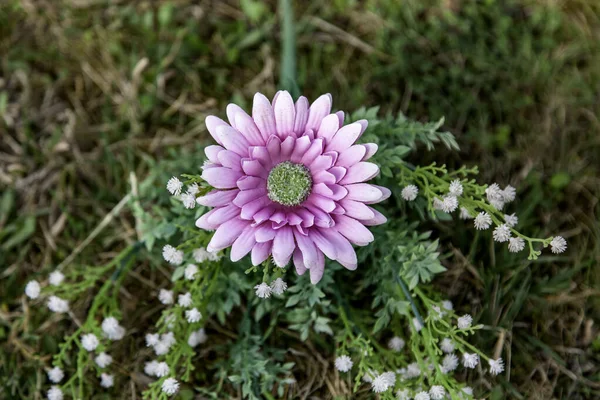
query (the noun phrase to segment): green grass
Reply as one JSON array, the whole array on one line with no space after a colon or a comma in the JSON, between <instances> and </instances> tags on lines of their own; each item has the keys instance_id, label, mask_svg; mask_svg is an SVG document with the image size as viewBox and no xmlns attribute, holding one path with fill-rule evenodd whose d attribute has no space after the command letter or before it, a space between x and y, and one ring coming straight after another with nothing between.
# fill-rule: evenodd
<instances>
[{"instance_id":1,"label":"green grass","mask_svg":"<svg viewBox=\"0 0 600 400\"><path fill-rule=\"evenodd\" d=\"M600 396L600 341L594 321L599 319L599 264L600 125L600 7L593 2L570 0L561 3L517 1L453 1L339 0L330 2L308 1L296 5L297 85L310 98L331 91L338 109L350 110L379 104L383 112L402 112L419 121L445 117L445 128L456 134L462 152L424 151L418 162L443 161L450 166L479 165L481 181L516 185L521 229L535 235L563 234L569 241L569 251L562 257L543 257L532 263L489 247L489 243L461 224L434 224L446 251L454 256L445 263L448 270L436 283L463 309L472 312L480 322L503 331L499 344L481 335L481 347L503 346L513 367L500 381L501 397L592 399ZM195 152L208 138L202 121L207 114L222 113L231 100L247 107L255 91L273 94L279 82L281 41L276 2L240 1L121 2L23 2L12 0L0 6L0 244L0 382L6 398L39 398L45 379L40 368L47 365L69 323L32 312L20 299L26 280L49 272L71 254L129 192L131 172L141 180L155 169L155 160L175 159L183 152ZM126 209L114 217L75 258L76 264L104 264L136 236L134 216ZM148 265L138 265L132 271L133 292L124 296L133 324L146 325L150 316L137 310L148 302L135 298L166 278L157 272L148 273ZM325 398L332 394L324 383L319 389Z\"/></svg>"}]
</instances>

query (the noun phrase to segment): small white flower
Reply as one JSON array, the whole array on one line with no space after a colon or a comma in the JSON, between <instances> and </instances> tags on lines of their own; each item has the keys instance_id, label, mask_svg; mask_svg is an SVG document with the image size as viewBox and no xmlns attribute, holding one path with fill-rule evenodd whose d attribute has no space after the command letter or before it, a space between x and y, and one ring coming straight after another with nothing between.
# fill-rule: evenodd
<instances>
[{"instance_id":1,"label":"small white flower","mask_svg":"<svg viewBox=\"0 0 600 400\"><path fill-rule=\"evenodd\" d=\"M158 297L161 303L166 305L171 304L174 302L174 295L173 291L164 289L160 289Z\"/></svg>"},{"instance_id":2,"label":"small white flower","mask_svg":"<svg viewBox=\"0 0 600 400\"><path fill-rule=\"evenodd\" d=\"M170 370L168 364L165 362L158 362L156 366L154 375L158 377L163 377L168 375Z\"/></svg>"},{"instance_id":3,"label":"small white flower","mask_svg":"<svg viewBox=\"0 0 600 400\"><path fill-rule=\"evenodd\" d=\"M194 184L188 185L187 190L187 192L193 195L195 195L199 193L199 187L197 183L192 183Z\"/></svg>"},{"instance_id":4,"label":"small white flower","mask_svg":"<svg viewBox=\"0 0 600 400\"><path fill-rule=\"evenodd\" d=\"M57 270L58 271L53 271L49 276L49 283L54 286L58 286L64 281L65 277L61 272Z\"/></svg>"},{"instance_id":5,"label":"small white flower","mask_svg":"<svg viewBox=\"0 0 600 400\"><path fill-rule=\"evenodd\" d=\"M502 209L504 205L505 200L503 191L502 191L496 182L488 187L485 191L487 198L488 202L498 209Z\"/></svg>"},{"instance_id":6,"label":"small white flower","mask_svg":"<svg viewBox=\"0 0 600 400\"><path fill-rule=\"evenodd\" d=\"M50 400L63 400L63 393L61 389L57 386L53 386L48 390L47 395L47 399Z\"/></svg>"},{"instance_id":7,"label":"small white flower","mask_svg":"<svg viewBox=\"0 0 600 400\"><path fill-rule=\"evenodd\" d=\"M391 372L386 372L382 374L381 375L381 376L385 381L388 385L390 387L391 387L395 386L396 380L396 375L395 373L390 371Z\"/></svg>"},{"instance_id":8,"label":"small white flower","mask_svg":"<svg viewBox=\"0 0 600 400\"><path fill-rule=\"evenodd\" d=\"M388 343L388 348L396 352L398 352L402 350L405 345L405 341L401 338L396 336L390 339Z\"/></svg>"},{"instance_id":9,"label":"small white flower","mask_svg":"<svg viewBox=\"0 0 600 400\"><path fill-rule=\"evenodd\" d=\"M271 296L272 291L269 285L264 282L260 284L255 286L254 288L256 292L256 296L263 299L268 298Z\"/></svg>"},{"instance_id":10,"label":"small white flower","mask_svg":"<svg viewBox=\"0 0 600 400\"><path fill-rule=\"evenodd\" d=\"M381 393L389 389L389 385L387 380L383 375L379 375L373 379L372 384L371 382L373 392L377 393Z\"/></svg>"},{"instance_id":11,"label":"small white flower","mask_svg":"<svg viewBox=\"0 0 600 400\"><path fill-rule=\"evenodd\" d=\"M65 313L69 311L69 306L68 301L60 298L56 296L51 296L48 300L47 305L49 309L53 312L58 313Z\"/></svg>"},{"instance_id":12,"label":"small white flower","mask_svg":"<svg viewBox=\"0 0 600 400\"><path fill-rule=\"evenodd\" d=\"M55 367L47 371L48 379L54 383L58 383L64 378L64 374L63 370L59 367Z\"/></svg>"},{"instance_id":13,"label":"small white flower","mask_svg":"<svg viewBox=\"0 0 600 400\"><path fill-rule=\"evenodd\" d=\"M431 399L435 400L439 400L444 399L445 395L445 391L443 386L439 385L434 385L430 388L429 392Z\"/></svg>"},{"instance_id":14,"label":"small white flower","mask_svg":"<svg viewBox=\"0 0 600 400\"><path fill-rule=\"evenodd\" d=\"M470 396L474 395L473 394L473 390L472 388L467 386L462 389L462 392Z\"/></svg>"},{"instance_id":15,"label":"small white flower","mask_svg":"<svg viewBox=\"0 0 600 400\"><path fill-rule=\"evenodd\" d=\"M513 201L516 197L516 189L510 185L507 185L501 193L504 202L509 203Z\"/></svg>"},{"instance_id":16,"label":"small white flower","mask_svg":"<svg viewBox=\"0 0 600 400\"><path fill-rule=\"evenodd\" d=\"M117 319L113 317L109 317L104 319L101 326L103 331L108 339L113 340L121 340L125 333L125 329L121 326L119 324Z\"/></svg>"},{"instance_id":17,"label":"small white flower","mask_svg":"<svg viewBox=\"0 0 600 400\"><path fill-rule=\"evenodd\" d=\"M192 300L191 293L187 292L187 293L178 296L178 304L183 307L188 307L192 305Z\"/></svg>"},{"instance_id":18,"label":"small white flower","mask_svg":"<svg viewBox=\"0 0 600 400\"><path fill-rule=\"evenodd\" d=\"M449 338L444 338L441 342L440 346L441 350L445 353L452 353L454 350L455 346L451 339Z\"/></svg>"},{"instance_id":19,"label":"small white flower","mask_svg":"<svg viewBox=\"0 0 600 400\"><path fill-rule=\"evenodd\" d=\"M177 380L173 378L168 378L163 382L162 387L162 391L169 396L174 394L178 391L179 387L179 384Z\"/></svg>"},{"instance_id":20,"label":"small white flower","mask_svg":"<svg viewBox=\"0 0 600 400\"><path fill-rule=\"evenodd\" d=\"M453 309L453 303L449 300L446 300L442 301L442 306L445 310L452 311Z\"/></svg>"},{"instance_id":21,"label":"small white flower","mask_svg":"<svg viewBox=\"0 0 600 400\"><path fill-rule=\"evenodd\" d=\"M396 393L396 399L399 400L410 400L410 391L407 389L399 389Z\"/></svg>"},{"instance_id":22,"label":"small white flower","mask_svg":"<svg viewBox=\"0 0 600 400\"><path fill-rule=\"evenodd\" d=\"M193 250L193 257L196 262L201 263L209 259L211 253L209 253L204 247Z\"/></svg>"},{"instance_id":23,"label":"small white flower","mask_svg":"<svg viewBox=\"0 0 600 400\"><path fill-rule=\"evenodd\" d=\"M278 295L280 295L284 293L287 289L287 283L280 278L278 278L272 282L270 286L273 294Z\"/></svg>"},{"instance_id":24,"label":"small white flower","mask_svg":"<svg viewBox=\"0 0 600 400\"><path fill-rule=\"evenodd\" d=\"M430 317L435 320L442 318L445 313L446 312L443 312L439 306L434 305L429 313Z\"/></svg>"},{"instance_id":25,"label":"small white flower","mask_svg":"<svg viewBox=\"0 0 600 400\"><path fill-rule=\"evenodd\" d=\"M420 330L424 327L423 326L420 322L415 316L412 320L414 326L417 332L422 331Z\"/></svg>"},{"instance_id":26,"label":"small white flower","mask_svg":"<svg viewBox=\"0 0 600 400\"><path fill-rule=\"evenodd\" d=\"M104 352L102 352L96 356L95 359L96 364L101 368L105 368L111 364L113 360L111 356Z\"/></svg>"},{"instance_id":27,"label":"small white flower","mask_svg":"<svg viewBox=\"0 0 600 400\"><path fill-rule=\"evenodd\" d=\"M34 280L28 282L25 288L25 292L26 296L32 299L36 299L39 297L41 290L40 286L38 282Z\"/></svg>"},{"instance_id":28,"label":"small white flower","mask_svg":"<svg viewBox=\"0 0 600 400\"><path fill-rule=\"evenodd\" d=\"M342 356L338 356L335 360L335 367L338 371L342 372L346 372L350 371L353 366L353 362L349 356L345 355L340 355Z\"/></svg>"},{"instance_id":29,"label":"small white flower","mask_svg":"<svg viewBox=\"0 0 600 400\"><path fill-rule=\"evenodd\" d=\"M113 375L102 373L101 376L101 386L105 388L109 388L113 386L114 386L114 379Z\"/></svg>"},{"instance_id":30,"label":"small white flower","mask_svg":"<svg viewBox=\"0 0 600 400\"><path fill-rule=\"evenodd\" d=\"M501 200L491 200L490 203L493 206L498 210L502 210L504 207L505 203Z\"/></svg>"},{"instance_id":31,"label":"small white flower","mask_svg":"<svg viewBox=\"0 0 600 400\"><path fill-rule=\"evenodd\" d=\"M190 310L186 310L185 315L186 313L186 318L189 323L194 323L198 322L202 319L202 315L200 311L196 308L194 308Z\"/></svg>"},{"instance_id":32,"label":"small white flower","mask_svg":"<svg viewBox=\"0 0 600 400\"><path fill-rule=\"evenodd\" d=\"M458 320L457 325L459 329L466 329L471 327L473 319L471 315L467 314L464 315L458 318Z\"/></svg>"},{"instance_id":33,"label":"small white flower","mask_svg":"<svg viewBox=\"0 0 600 400\"><path fill-rule=\"evenodd\" d=\"M446 373L450 372L455 370L458 366L459 361L457 356L453 353L449 354L448 354L443 358L442 363L442 370Z\"/></svg>"},{"instance_id":34,"label":"small white flower","mask_svg":"<svg viewBox=\"0 0 600 400\"><path fill-rule=\"evenodd\" d=\"M405 378L410 379L418 377L421 375L421 371L419 365L416 363L412 363L407 366L405 374L404 373Z\"/></svg>"},{"instance_id":35,"label":"small white flower","mask_svg":"<svg viewBox=\"0 0 600 400\"><path fill-rule=\"evenodd\" d=\"M173 195L178 195L180 194L183 187L183 183L177 178L173 177L168 180L166 188Z\"/></svg>"},{"instance_id":36,"label":"small white flower","mask_svg":"<svg viewBox=\"0 0 600 400\"><path fill-rule=\"evenodd\" d=\"M162 255L165 260L166 261L174 265L180 265L183 261L184 254L183 251L179 250L172 246L167 244L163 247L162 251Z\"/></svg>"},{"instance_id":37,"label":"small white flower","mask_svg":"<svg viewBox=\"0 0 600 400\"><path fill-rule=\"evenodd\" d=\"M362 377L363 382L372 383L374 378L378 376L379 374L378 372L371 369L369 369Z\"/></svg>"},{"instance_id":38,"label":"small white flower","mask_svg":"<svg viewBox=\"0 0 600 400\"><path fill-rule=\"evenodd\" d=\"M504 370L504 362L502 358L498 358L497 360L490 359L489 361L490 369L490 373L493 375L497 375L503 372Z\"/></svg>"},{"instance_id":39,"label":"small white flower","mask_svg":"<svg viewBox=\"0 0 600 400\"><path fill-rule=\"evenodd\" d=\"M159 356L164 355L168 353L170 349L170 345L164 341L160 341L155 345L153 347L156 355Z\"/></svg>"},{"instance_id":40,"label":"small white flower","mask_svg":"<svg viewBox=\"0 0 600 400\"><path fill-rule=\"evenodd\" d=\"M163 334L162 333L160 341L165 343L169 346L171 346L176 343L176 341L175 336L173 332L168 332Z\"/></svg>"},{"instance_id":41,"label":"small white flower","mask_svg":"<svg viewBox=\"0 0 600 400\"><path fill-rule=\"evenodd\" d=\"M454 212L458 207L458 201L456 197L452 195L447 195L443 197L441 208L443 212L449 213Z\"/></svg>"},{"instance_id":42,"label":"small white flower","mask_svg":"<svg viewBox=\"0 0 600 400\"><path fill-rule=\"evenodd\" d=\"M443 201L437 197L433 199L433 208L436 210L442 210L444 206Z\"/></svg>"},{"instance_id":43,"label":"small white flower","mask_svg":"<svg viewBox=\"0 0 600 400\"><path fill-rule=\"evenodd\" d=\"M501 243L506 242L510 239L511 235L511 233L510 228L505 224L503 224L496 227L493 232L493 239L498 242Z\"/></svg>"},{"instance_id":44,"label":"small white flower","mask_svg":"<svg viewBox=\"0 0 600 400\"><path fill-rule=\"evenodd\" d=\"M474 353L464 353L463 356L463 365L465 368L469 368L473 369L477 366L479 362L479 358L478 354Z\"/></svg>"},{"instance_id":45,"label":"small white flower","mask_svg":"<svg viewBox=\"0 0 600 400\"><path fill-rule=\"evenodd\" d=\"M147 347L155 346L160 340L159 334L158 333L152 334L148 333L150 334L146 334L145 338Z\"/></svg>"},{"instance_id":46,"label":"small white flower","mask_svg":"<svg viewBox=\"0 0 600 400\"><path fill-rule=\"evenodd\" d=\"M430 396L429 393L425 392L426 391L422 391L417 394L416 394L414 399L417 400L430 400Z\"/></svg>"},{"instance_id":47,"label":"small white flower","mask_svg":"<svg viewBox=\"0 0 600 400\"><path fill-rule=\"evenodd\" d=\"M411 184L407 186L402 189L401 194L402 198L407 201L411 201L415 200L417 196L419 191L417 186Z\"/></svg>"},{"instance_id":48,"label":"small white flower","mask_svg":"<svg viewBox=\"0 0 600 400\"><path fill-rule=\"evenodd\" d=\"M483 230L487 229L491 226L492 220L490 215L486 212L481 212L475 217L474 224L475 228L479 230Z\"/></svg>"},{"instance_id":49,"label":"small white flower","mask_svg":"<svg viewBox=\"0 0 600 400\"><path fill-rule=\"evenodd\" d=\"M522 238L518 237L512 237L514 238L510 238L508 246L509 251L513 253L515 253L519 252L523 250L525 246L525 242Z\"/></svg>"},{"instance_id":50,"label":"small white flower","mask_svg":"<svg viewBox=\"0 0 600 400\"><path fill-rule=\"evenodd\" d=\"M196 196L188 192L183 194L182 194L180 198L182 202L182 203L186 209L192 209L195 207L196 203Z\"/></svg>"},{"instance_id":51,"label":"small white flower","mask_svg":"<svg viewBox=\"0 0 600 400\"><path fill-rule=\"evenodd\" d=\"M209 253L208 257L209 261L219 261L221 259L222 255L216 252L209 252L208 255Z\"/></svg>"},{"instance_id":52,"label":"small white flower","mask_svg":"<svg viewBox=\"0 0 600 400\"><path fill-rule=\"evenodd\" d=\"M459 180L455 180L453 181L452 181L449 187L449 193L453 196L457 197L462 195L463 191L463 187L460 181Z\"/></svg>"},{"instance_id":53,"label":"small white flower","mask_svg":"<svg viewBox=\"0 0 600 400\"><path fill-rule=\"evenodd\" d=\"M88 334L82 335L81 340L81 344L84 349L90 352L94 350L98 347L99 343L99 341L95 334L90 333Z\"/></svg>"},{"instance_id":54,"label":"small white flower","mask_svg":"<svg viewBox=\"0 0 600 400\"><path fill-rule=\"evenodd\" d=\"M563 237L559 236L555 236L552 240L550 244L552 253L556 254L563 253L567 248L567 243L565 239Z\"/></svg>"},{"instance_id":55,"label":"small white flower","mask_svg":"<svg viewBox=\"0 0 600 400\"><path fill-rule=\"evenodd\" d=\"M156 376L156 369L158 365L158 362L154 360L146 363L145 364L144 369L144 373L149 376Z\"/></svg>"},{"instance_id":56,"label":"small white flower","mask_svg":"<svg viewBox=\"0 0 600 400\"><path fill-rule=\"evenodd\" d=\"M504 218L505 222L506 225L512 228L518 224L518 218L514 213L510 215L506 214L504 214Z\"/></svg>"},{"instance_id":57,"label":"small white flower","mask_svg":"<svg viewBox=\"0 0 600 400\"><path fill-rule=\"evenodd\" d=\"M194 280L198 271L198 267L194 264L188 264L185 269L184 274L186 280Z\"/></svg>"},{"instance_id":58,"label":"small white flower","mask_svg":"<svg viewBox=\"0 0 600 400\"><path fill-rule=\"evenodd\" d=\"M203 327L200 329L191 333L188 339L188 345L192 347L195 347L206 342L208 338Z\"/></svg>"},{"instance_id":59,"label":"small white flower","mask_svg":"<svg viewBox=\"0 0 600 400\"><path fill-rule=\"evenodd\" d=\"M460 209L460 213L459 217L464 220L471 219L473 218L470 213L466 208L462 207Z\"/></svg>"}]
</instances>

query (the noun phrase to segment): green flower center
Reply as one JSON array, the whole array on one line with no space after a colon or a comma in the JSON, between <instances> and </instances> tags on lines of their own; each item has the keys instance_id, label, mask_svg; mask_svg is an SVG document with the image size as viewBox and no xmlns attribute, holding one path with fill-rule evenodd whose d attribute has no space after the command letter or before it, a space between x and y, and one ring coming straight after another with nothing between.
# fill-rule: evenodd
<instances>
[{"instance_id":1,"label":"green flower center","mask_svg":"<svg viewBox=\"0 0 600 400\"><path fill-rule=\"evenodd\" d=\"M275 202L287 206L296 206L302 203L310 195L312 187L312 178L308 168L303 165L286 161L277 165L270 171L267 182L268 197Z\"/></svg>"}]
</instances>

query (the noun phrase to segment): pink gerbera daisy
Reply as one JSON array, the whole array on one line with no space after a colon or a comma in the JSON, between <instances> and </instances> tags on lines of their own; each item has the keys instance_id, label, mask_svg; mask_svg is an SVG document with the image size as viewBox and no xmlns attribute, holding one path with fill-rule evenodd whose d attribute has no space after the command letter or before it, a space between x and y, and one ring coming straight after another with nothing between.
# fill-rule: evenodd
<instances>
[{"instance_id":1,"label":"pink gerbera daisy","mask_svg":"<svg viewBox=\"0 0 600 400\"><path fill-rule=\"evenodd\" d=\"M292 257L297 271L301 275L309 270L312 283L318 282L322 277L325 263L324 255L351 270L357 268L357 257L352 245L364 246L375 239L366 226L378 225L387 221L383 215L367 205L385 200L391 194L387 188L363 183L379 174L378 166L367 161L377 150L377 144L354 144L367 127L367 120L362 120L343 126L344 112L331 113L332 96L328 94L320 96L311 106L305 97L300 97L295 104L288 91L279 91L271 102L259 92L255 95L251 117L238 106L232 103L226 108L230 124L214 116L206 117L206 127L219 145L206 146L205 152L209 160L203 167L202 178L216 189L196 200L199 204L214 208L195 221L199 228L216 231L207 248L212 253L231 246L231 259L235 262L251 252L252 264L259 265L272 254L275 265L285 267Z\"/></svg>"}]
</instances>

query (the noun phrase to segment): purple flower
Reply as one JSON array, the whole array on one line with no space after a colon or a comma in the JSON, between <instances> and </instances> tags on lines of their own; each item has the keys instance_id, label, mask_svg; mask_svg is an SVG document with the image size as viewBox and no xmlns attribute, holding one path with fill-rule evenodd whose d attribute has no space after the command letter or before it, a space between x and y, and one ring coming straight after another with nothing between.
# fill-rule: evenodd
<instances>
[{"instance_id":1,"label":"purple flower","mask_svg":"<svg viewBox=\"0 0 600 400\"><path fill-rule=\"evenodd\" d=\"M377 150L377 144L353 144L367 128L367 120L362 120L343 126L344 112L331 113L331 94L321 95L311 106L305 97L300 97L295 104L289 92L279 91L271 102L261 93L255 95L251 117L238 106L232 103L226 108L230 124L214 116L206 117L207 129L218 144L206 147L205 152L209 160L203 167L202 178L216 189L196 200L200 205L215 207L196 221L198 228L216 231L207 249L212 253L231 246L231 259L235 262L251 252L252 264L259 265L272 254L276 266L284 267L293 259L298 274L302 275L309 269L312 283L317 283L323 275L325 256L340 263L349 270L357 269L357 257L352 245L364 246L375 239L366 227L385 223L387 218L368 205L385 200L392 193L386 188L364 183L379 174L378 166L367 161Z\"/></svg>"}]
</instances>

